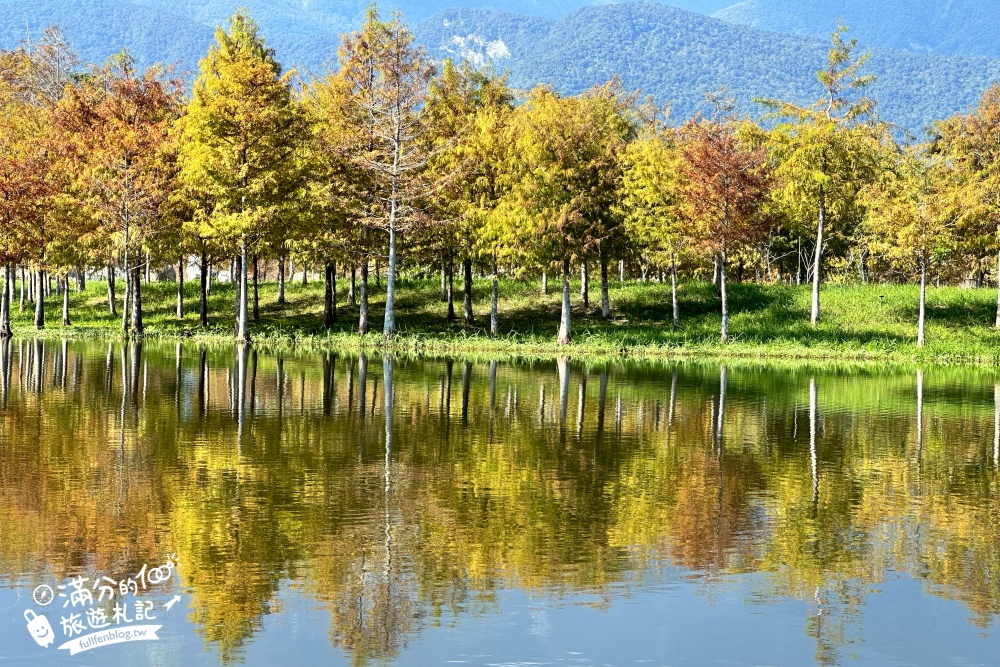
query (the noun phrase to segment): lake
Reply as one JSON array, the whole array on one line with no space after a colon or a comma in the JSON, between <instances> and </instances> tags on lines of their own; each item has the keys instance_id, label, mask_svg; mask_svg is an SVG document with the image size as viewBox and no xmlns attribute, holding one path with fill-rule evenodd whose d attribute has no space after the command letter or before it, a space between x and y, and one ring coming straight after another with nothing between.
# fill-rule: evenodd
<instances>
[{"instance_id":1,"label":"lake","mask_svg":"<svg viewBox=\"0 0 1000 667\"><path fill-rule=\"evenodd\" d=\"M992 368L767 364L752 362L589 363L584 360L502 362L188 346L174 343L70 342L19 339L0 345L0 665L484 665L995 665L1000 659L1000 373Z\"/></svg>"}]
</instances>

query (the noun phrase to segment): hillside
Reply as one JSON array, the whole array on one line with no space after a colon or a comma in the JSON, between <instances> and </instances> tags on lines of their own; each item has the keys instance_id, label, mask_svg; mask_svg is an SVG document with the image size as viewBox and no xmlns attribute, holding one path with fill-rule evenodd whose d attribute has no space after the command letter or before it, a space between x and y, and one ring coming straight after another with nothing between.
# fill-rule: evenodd
<instances>
[{"instance_id":1,"label":"hillside","mask_svg":"<svg viewBox=\"0 0 1000 667\"><path fill-rule=\"evenodd\" d=\"M398 0L419 38L435 57L459 56L511 70L513 85L524 88L548 81L564 92L576 93L620 73L627 85L673 103L677 117L693 114L706 93L724 85L753 113L759 109L750 102L754 96L779 97L806 103L816 96L814 72L824 62L827 40L778 34L655 3L613 4L579 7L594 0L565 0L546 4L540 0L466 0L470 4L515 6L526 12L558 14L577 8L562 18L473 9L447 10L417 24L414 19L455 0ZM142 0L143 4L111 0L0 0L0 47L12 48L29 32L35 35L51 23L59 23L85 61L99 62L126 46L142 66L156 62L179 63L182 71L192 73L211 42L213 29L231 13L231 0ZM1000 78L1000 62L984 58L954 58L878 49L869 68L881 78L872 93L880 100L885 117L918 133L927 122L972 105L989 82ZM334 58L341 34L357 25L366 4L361 0L246 0L252 15L261 23L263 34L286 66L315 71ZM706 9L725 0L674 0Z\"/></svg>"},{"instance_id":2,"label":"hillside","mask_svg":"<svg viewBox=\"0 0 1000 667\"><path fill-rule=\"evenodd\" d=\"M368 0L0 0L0 48L13 48L28 34L38 34L48 25L59 24L85 60L99 62L126 46L143 66L158 62L180 62L185 69L192 70L210 42L216 26L223 25L236 7L246 7L261 26L269 42L287 63L314 68L334 57L340 36L361 23ZM522 14L559 18L580 7L608 0L388 0L380 3L383 14L399 9L410 23L416 23L448 7L458 5L475 8L502 9ZM680 0L712 10L719 0Z\"/></svg>"},{"instance_id":3,"label":"hillside","mask_svg":"<svg viewBox=\"0 0 1000 667\"><path fill-rule=\"evenodd\" d=\"M181 63L184 68L192 68L197 62L195 55L203 51L212 38L214 32L211 28L174 15L152 11L146 7L114 0L83 0L72 2L65 0L33 0L26 2L3 0L0 4L0 48L14 48L27 37L37 38L45 27L58 23L67 38L85 61L100 62L126 46L142 67L156 62Z\"/></svg>"},{"instance_id":4,"label":"hillside","mask_svg":"<svg viewBox=\"0 0 1000 667\"><path fill-rule=\"evenodd\" d=\"M823 36L829 33L838 20L843 20L860 41L875 46L949 55L1000 57L1000 42L995 38L1000 32L1000 3L982 0L851 0L744 0L717 12L715 16L734 23L805 36Z\"/></svg>"},{"instance_id":5,"label":"hillside","mask_svg":"<svg viewBox=\"0 0 1000 667\"><path fill-rule=\"evenodd\" d=\"M814 72L825 62L828 41L788 36L730 23L664 5L639 3L583 8L558 21L485 11L449 10L419 25L416 33L436 57L463 56L481 63L492 59L498 69L510 69L512 84L526 88L537 82L552 82L561 92L576 93L619 73L628 88L637 88L673 103L676 116L685 117L696 111L705 95L723 85L749 111L759 110L752 102L753 97L778 97L806 103L818 97ZM1000 60L933 56L902 51L876 50L867 70L880 76L872 91L885 118L918 133L927 122L973 105L990 82L1000 79Z\"/></svg>"}]
</instances>

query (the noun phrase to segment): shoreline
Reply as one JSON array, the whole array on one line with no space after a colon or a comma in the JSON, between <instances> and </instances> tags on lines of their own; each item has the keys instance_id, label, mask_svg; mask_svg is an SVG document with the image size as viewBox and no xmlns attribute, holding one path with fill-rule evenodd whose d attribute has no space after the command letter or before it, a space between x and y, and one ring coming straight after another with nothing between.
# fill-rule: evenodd
<instances>
[{"instance_id":1,"label":"shoreline","mask_svg":"<svg viewBox=\"0 0 1000 667\"><path fill-rule=\"evenodd\" d=\"M553 342L519 340L519 334L494 338L484 335L400 334L387 343L380 334L371 333L363 337L357 334L339 333L324 335L296 331L280 335L257 335L251 343L261 350L288 350L393 353L416 357L437 358L453 356L503 361L512 360L553 361L563 357L596 362L616 361L620 362L733 361L737 362L845 364L867 366L906 366L919 365L984 367L1000 365L1000 350L996 356L925 352L912 354L901 351L843 350L825 347L751 345L739 342L684 345L610 345L598 337L592 337L590 341L561 346ZM12 340L126 341L119 331L91 328L71 328L52 328L39 331L30 328L15 328ZM187 330L165 332L151 331L142 337L142 341L169 342L218 347L236 346L231 334L213 331Z\"/></svg>"},{"instance_id":2,"label":"shoreline","mask_svg":"<svg viewBox=\"0 0 1000 667\"><path fill-rule=\"evenodd\" d=\"M322 328L323 282L288 285L286 304L276 304L277 285L269 281L260 283L260 320L250 326L256 348L382 352L433 357L456 356L486 359L554 360L562 356L598 361L732 360L865 365L904 365L923 364L984 367L1000 365L1000 331L992 326L996 307L996 290L946 287L928 291L927 347L916 347L917 287L908 285L828 285L823 287L824 315L818 328L808 325L809 290L805 286L733 284L731 288L731 340L724 345L719 338L717 303L711 283L692 282L680 286L681 328L672 331L669 285L631 282L611 286L612 319L600 319L600 311L573 303L573 343L563 348L556 341L559 295L540 295L537 282L501 281L500 322L507 332L492 338L481 325L489 311L487 284L475 284L474 310L478 317L476 326L447 320L435 280L410 280L401 292L398 335L388 344L379 331L363 337L357 333L357 308L340 301L339 320L329 333ZM226 283L216 284L210 297L208 328L202 329L192 309L199 297L194 286L186 286L185 303L190 307L184 319L175 318L176 284L165 282L144 285L146 340L195 343L214 347L235 345L231 314L233 287ZM109 315L103 283L97 282L84 291L70 294L71 327L59 325L57 297L47 301L48 327L35 331L28 310L13 313L14 338L122 340L119 318ZM384 295L373 289L369 309L372 324L380 324Z\"/></svg>"}]
</instances>

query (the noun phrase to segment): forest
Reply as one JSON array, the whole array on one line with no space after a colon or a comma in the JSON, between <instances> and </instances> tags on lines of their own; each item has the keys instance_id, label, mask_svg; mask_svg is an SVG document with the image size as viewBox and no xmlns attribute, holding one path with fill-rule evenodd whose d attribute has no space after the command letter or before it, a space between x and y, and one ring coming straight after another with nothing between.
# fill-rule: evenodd
<instances>
[{"instance_id":1,"label":"forest","mask_svg":"<svg viewBox=\"0 0 1000 667\"><path fill-rule=\"evenodd\" d=\"M329 330L338 321L338 279L348 281L347 300L357 308L357 332L369 334L371 277L386 284L382 337L395 338L400 297L414 280L441 280L442 316L472 324L474 280L485 276L490 294L489 334L500 336L499 282L541 280L541 292L560 291L558 343L573 340L571 278L581 283L580 301L589 305L591 281L599 291L600 317L612 318L611 277L669 283L674 329L685 321L678 293L685 283L712 283L723 343L730 337L732 283L811 285L810 326L823 319L822 283L918 283L917 346L924 346L927 290L940 285L982 286L1000 275L1000 86L989 89L975 109L936 122L921 142L880 118L876 100L864 95L875 77L861 74L867 58L839 27L817 75L820 93L812 105L762 99L764 115L743 116L722 89L707 98L701 112L683 120L615 79L577 96L560 95L544 84L522 93L511 88L504 74L428 57L398 14L384 20L372 4L361 29L342 38L337 68L311 78L283 69L250 16L238 11L201 61L192 89L168 68L138 70L126 52L100 65L81 64L56 28L35 43L0 53L0 337L12 336L12 311L33 310L35 329L47 327L46 295L62 295L61 324L71 326L70 293L98 275L107 281L107 308L128 338L144 336L144 293L153 277L177 283L176 318L186 318L184 275L197 268L199 323L205 328L213 276L227 275L236 285L232 314L236 342L250 343L259 316L262 275L276 275L276 302L283 303L292 266L321 275L325 285L323 324ZM464 302L456 307L456 277ZM995 325L1000 329L1000 285Z\"/></svg>"}]
</instances>

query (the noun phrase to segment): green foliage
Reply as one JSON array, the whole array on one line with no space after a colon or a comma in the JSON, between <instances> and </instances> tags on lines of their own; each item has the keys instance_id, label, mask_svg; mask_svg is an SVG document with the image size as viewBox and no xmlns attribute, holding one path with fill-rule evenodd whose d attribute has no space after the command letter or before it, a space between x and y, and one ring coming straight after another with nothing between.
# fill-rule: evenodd
<instances>
[{"instance_id":1,"label":"green foliage","mask_svg":"<svg viewBox=\"0 0 1000 667\"><path fill-rule=\"evenodd\" d=\"M555 261L569 261L584 257L595 250L597 242L608 235L611 228L616 225L614 206L622 176L622 165L620 159L635 131L623 109L628 102L614 82L577 97L564 97L545 87L536 88L515 116L515 158L521 161L517 168L520 177L512 195L527 215L518 230L519 246L527 250L525 254L543 265Z\"/></svg>"},{"instance_id":2,"label":"green foliage","mask_svg":"<svg viewBox=\"0 0 1000 667\"><path fill-rule=\"evenodd\" d=\"M439 254L486 260L491 267L495 259L512 260L514 255L510 231L504 223L506 196L516 175L513 169L512 141L510 125L513 108L513 94L507 87L505 78L476 70L466 63L457 66L450 60L445 63L442 71L431 84L427 102L429 131L435 150L428 167L440 185L428 199L428 207L436 219L437 229L430 232Z\"/></svg>"},{"instance_id":3,"label":"green foliage","mask_svg":"<svg viewBox=\"0 0 1000 667\"><path fill-rule=\"evenodd\" d=\"M908 276L918 275L922 263L932 267L948 260L956 242L956 222L960 211L959 188L952 171L946 168L941 159L925 156L922 146L896 155L891 168L884 171L880 179L867 188L863 195L868 211L865 223L871 251L874 255Z\"/></svg>"},{"instance_id":4,"label":"green foliage","mask_svg":"<svg viewBox=\"0 0 1000 667\"><path fill-rule=\"evenodd\" d=\"M625 230L634 247L657 266L667 266L687 245L694 231L690 220L686 218L683 206L683 179L680 168L675 132L661 127L653 127L645 134L630 144L624 157L625 165L620 206L625 218Z\"/></svg>"},{"instance_id":5,"label":"green foliage","mask_svg":"<svg viewBox=\"0 0 1000 667\"><path fill-rule=\"evenodd\" d=\"M210 224L215 234L233 240L243 237L257 239L263 235L267 225L274 222L284 196L297 185L294 155L304 129L302 114L292 98L289 82L291 73L283 74L272 50L268 49L259 35L257 26L247 15L238 13L232 17L228 31L217 28L216 41L200 64L200 71L183 123L184 138L181 154L182 176L189 185L212 196L215 206Z\"/></svg>"}]
</instances>

